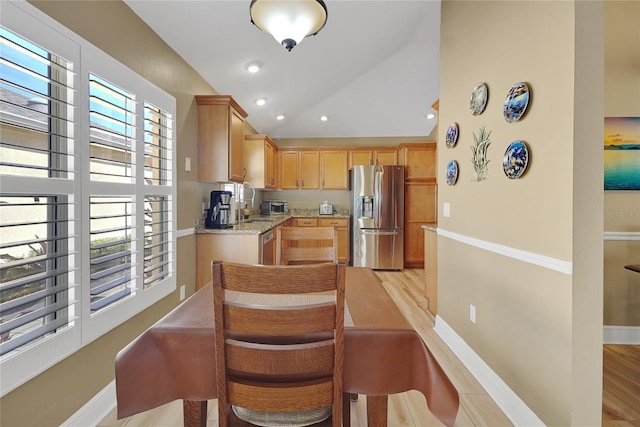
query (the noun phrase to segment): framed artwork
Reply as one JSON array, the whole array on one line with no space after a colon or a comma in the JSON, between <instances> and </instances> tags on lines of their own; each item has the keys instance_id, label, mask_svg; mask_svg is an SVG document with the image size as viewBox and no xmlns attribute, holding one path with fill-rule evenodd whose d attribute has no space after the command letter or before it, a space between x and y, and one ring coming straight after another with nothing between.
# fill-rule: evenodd
<instances>
[{"instance_id":1,"label":"framed artwork","mask_svg":"<svg viewBox=\"0 0 640 427\"><path fill-rule=\"evenodd\" d=\"M520 140L516 140L509 145L506 150L503 159L503 169L506 176L511 179L520 178L527 168L529 160L529 151L525 142Z\"/></svg>"},{"instance_id":2,"label":"framed artwork","mask_svg":"<svg viewBox=\"0 0 640 427\"><path fill-rule=\"evenodd\" d=\"M606 117L604 125L604 190L640 190L640 117Z\"/></svg>"},{"instance_id":3,"label":"framed artwork","mask_svg":"<svg viewBox=\"0 0 640 427\"><path fill-rule=\"evenodd\" d=\"M459 132L457 122L456 124L455 122L450 124L446 132L446 140L445 140L447 149L448 148L452 148L456 145L458 137Z\"/></svg>"},{"instance_id":4,"label":"framed artwork","mask_svg":"<svg viewBox=\"0 0 640 427\"><path fill-rule=\"evenodd\" d=\"M520 120L525 113L529 102L530 94L529 88L526 82L518 82L512 86L508 93L504 103L503 112L505 120L510 123Z\"/></svg>"},{"instance_id":5,"label":"framed artwork","mask_svg":"<svg viewBox=\"0 0 640 427\"><path fill-rule=\"evenodd\" d=\"M471 96L470 103L470 110L472 115L476 116L481 114L485 109L488 97L488 86L484 83L479 83L474 89Z\"/></svg>"}]
</instances>

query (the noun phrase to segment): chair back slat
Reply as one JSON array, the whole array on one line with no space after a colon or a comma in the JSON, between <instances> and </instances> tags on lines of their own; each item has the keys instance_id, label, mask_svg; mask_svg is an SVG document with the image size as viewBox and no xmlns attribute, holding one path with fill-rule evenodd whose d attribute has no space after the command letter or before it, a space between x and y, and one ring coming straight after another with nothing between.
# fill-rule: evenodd
<instances>
[{"instance_id":1,"label":"chair back slat","mask_svg":"<svg viewBox=\"0 0 640 427\"><path fill-rule=\"evenodd\" d=\"M325 262L337 262L338 249L337 234L333 227L278 227L276 234L276 264L280 265Z\"/></svg>"},{"instance_id":2,"label":"chair back slat","mask_svg":"<svg viewBox=\"0 0 640 427\"><path fill-rule=\"evenodd\" d=\"M271 307L229 304L224 304L225 327L230 333L253 334L257 336L291 336L295 336L333 330L335 326L335 304L325 303L312 306L288 307Z\"/></svg>"},{"instance_id":3,"label":"chair back slat","mask_svg":"<svg viewBox=\"0 0 640 427\"><path fill-rule=\"evenodd\" d=\"M321 342L289 345L284 348L280 345L248 343L229 339L226 344L227 369L232 372L240 372L247 377L252 376L256 380L262 380L275 377L282 382L290 382L295 380L302 381L314 378L331 377L333 373L334 349L334 344L332 340Z\"/></svg>"},{"instance_id":4,"label":"chair back slat","mask_svg":"<svg viewBox=\"0 0 640 427\"><path fill-rule=\"evenodd\" d=\"M284 271L282 266L246 265L225 263L225 268L222 273L224 277L225 289L243 292L269 294L293 294L300 293L303 288L305 293L320 292L335 290L335 278L336 270L332 263L315 264L313 269L309 271L308 266L287 266Z\"/></svg>"},{"instance_id":5,"label":"chair back slat","mask_svg":"<svg viewBox=\"0 0 640 427\"><path fill-rule=\"evenodd\" d=\"M229 404L240 406L245 405L248 400L252 402L252 409L258 411L281 412L283 407L287 407L287 412L300 411L305 411L334 404L333 399L333 389L336 385L331 381L315 382L301 385L294 390L288 387L275 385L268 392L262 387L249 383L231 381L228 383L229 395L230 395Z\"/></svg>"}]
</instances>

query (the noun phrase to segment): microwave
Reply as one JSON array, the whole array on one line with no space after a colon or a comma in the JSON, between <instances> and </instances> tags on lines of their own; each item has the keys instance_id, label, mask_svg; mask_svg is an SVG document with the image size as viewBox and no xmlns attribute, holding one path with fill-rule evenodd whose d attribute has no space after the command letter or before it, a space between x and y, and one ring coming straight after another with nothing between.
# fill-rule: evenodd
<instances>
[{"instance_id":1,"label":"microwave","mask_svg":"<svg viewBox=\"0 0 640 427\"><path fill-rule=\"evenodd\" d=\"M287 201L269 200L262 200L260 206L260 214L263 215L284 214L288 214L288 206Z\"/></svg>"}]
</instances>

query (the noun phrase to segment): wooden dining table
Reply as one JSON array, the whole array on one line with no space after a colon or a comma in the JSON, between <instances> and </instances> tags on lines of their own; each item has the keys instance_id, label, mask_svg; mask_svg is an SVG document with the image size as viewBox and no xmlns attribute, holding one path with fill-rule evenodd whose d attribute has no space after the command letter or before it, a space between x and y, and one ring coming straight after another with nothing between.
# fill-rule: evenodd
<instances>
[{"instance_id":1,"label":"wooden dining table","mask_svg":"<svg viewBox=\"0 0 640 427\"><path fill-rule=\"evenodd\" d=\"M420 336L405 318L374 272L367 268L348 267L346 271L345 294L350 322L345 324L343 383L345 393L367 395L367 418L369 426L385 426L387 422L388 395L413 390L421 392L431 413L448 427L453 425L458 411L459 394ZM115 362L115 371L118 419L127 417L179 399L184 400L184 426L206 426L207 400L216 398L213 303L212 285L208 284L140 335L117 354Z\"/></svg>"},{"instance_id":2,"label":"wooden dining table","mask_svg":"<svg viewBox=\"0 0 640 427\"><path fill-rule=\"evenodd\" d=\"M636 265L625 265L624 267L629 270L640 273L640 264Z\"/></svg>"}]
</instances>

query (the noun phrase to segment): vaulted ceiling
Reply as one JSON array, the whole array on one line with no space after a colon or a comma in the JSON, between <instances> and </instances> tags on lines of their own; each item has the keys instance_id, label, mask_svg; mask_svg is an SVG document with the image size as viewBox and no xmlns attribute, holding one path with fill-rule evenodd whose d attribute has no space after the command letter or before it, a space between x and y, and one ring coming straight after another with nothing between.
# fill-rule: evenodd
<instances>
[{"instance_id":1,"label":"vaulted ceiling","mask_svg":"<svg viewBox=\"0 0 640 427\"><path fill-rule=\"evenodd\" d=\"M328 24L315 36L306 38L290 52L249 22L249 0L124 0L126 4L199 73L219 94L232 95L249 115L247 121L260 133L267 133L276 138L427 136L432 131L437 119L427 119L433 103L438 99L439 63L440 2L428 0L397 0L375 1L331 0L325 1L328 11ZM245 67L254 61L263 64L259 73L250 74ZM255 105L255 100L262 97L268 101L262 106ZM320 115L327 115L329 120L320 122ZM284 120L275 120L278 114L285 115Z\"/></svg>"}]
</instances>

